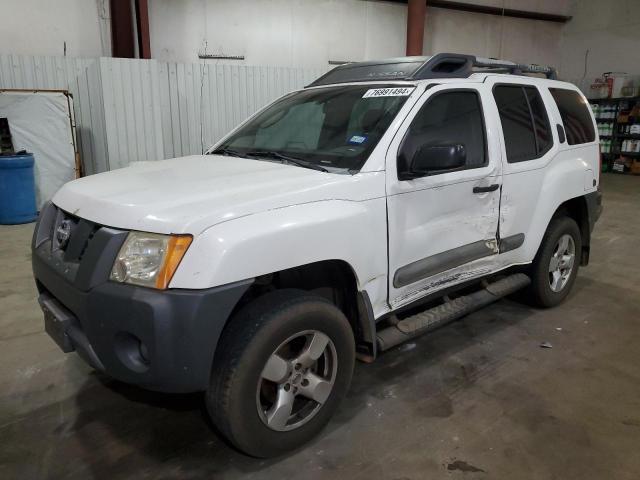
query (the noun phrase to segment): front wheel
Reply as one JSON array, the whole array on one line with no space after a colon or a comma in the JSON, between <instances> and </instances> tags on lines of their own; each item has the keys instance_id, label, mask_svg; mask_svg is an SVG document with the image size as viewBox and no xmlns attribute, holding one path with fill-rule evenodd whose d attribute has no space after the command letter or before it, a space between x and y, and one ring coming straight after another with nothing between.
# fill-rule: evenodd
<instances>
[{"instance_id":1,"label":"front wheel","mask_svg":"<svg viewBox=\"0 0 640 480\"><path fill-rule=\"evenodd\" d=\"M568 217L553 218L546 232L537 255L531 267L531 282L528 293L531 300L536 304L543 307L552 307L562 302L570 292L578 272L581 251L582 247L580 230L575 221Z\"/></svg>"},{"instance_id":2,"label":"front wheel","mask_svg":"<svg viewBox=\"0 0 640 480\"><path fill-rule=\"evenodd\" d=\"M321 297L295 290L283 290L270 293L251 302L232 319L221 339L212 370L210 387L206 395L207 408L215 425L238 449L257 457L272 457L294 449L311 439L326 425L349 386L355 362L355 353L353 333L347 319L337 307Z\"/></svg>"}]
</instances>

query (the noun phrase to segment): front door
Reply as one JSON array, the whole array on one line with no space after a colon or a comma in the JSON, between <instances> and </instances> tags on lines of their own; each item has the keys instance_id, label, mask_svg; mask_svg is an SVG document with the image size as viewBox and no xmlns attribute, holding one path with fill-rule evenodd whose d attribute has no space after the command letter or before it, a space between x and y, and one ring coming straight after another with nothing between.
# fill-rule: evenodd
<instances>
[{"instance_id":1,"label":"front door","mask_svg":"<svg viewBox=\"0 0 640 480\"><path fill-rule=\"evenodd\" d=\"M500 205L500 188L502 179L501 152L497 133L499 128L497 110L487 87L482 84L461 83L441 85L428 89L407 117L391 144L387 154L387 175L389 246L389 304L394 309L435 291L484 275L494 269L498 252L496 240ZM454 167L446 163L430 165L427 175L411 178L411 163L418 151L423 157L453 150L464 151L464 164Z\"/></svg>"}]
</instances>

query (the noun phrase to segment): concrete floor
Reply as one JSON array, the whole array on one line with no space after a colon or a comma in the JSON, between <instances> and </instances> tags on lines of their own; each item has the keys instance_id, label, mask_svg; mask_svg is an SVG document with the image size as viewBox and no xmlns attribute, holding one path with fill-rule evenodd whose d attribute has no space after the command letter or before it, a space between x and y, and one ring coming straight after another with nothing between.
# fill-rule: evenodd
<instances>
[{"instance_id":1,"label":"concrete floor","mask_svg":"<svg viewBox=\"0 0 640 480\"><path fill-rule=\"evenodd\" d=\"M591 266L582 269L569 300L557 309L541 311L505 300L387 354L371 365L357 364L352 388L334 420L318 439L287 457L267 462L248 458L227 447L206 423L199 395L178 396L152 393L115 382L90 370L75 354L64 355L45 333L31 278L29 244L33 225L0 228L0 478L258 478L301 478L424 479L428 478L561 479L638 479L640 472L640 177L604 175L605 212L594 233ZM539 348L544 340L554 345L551 349Z\"/></svg>"}]
</instances>

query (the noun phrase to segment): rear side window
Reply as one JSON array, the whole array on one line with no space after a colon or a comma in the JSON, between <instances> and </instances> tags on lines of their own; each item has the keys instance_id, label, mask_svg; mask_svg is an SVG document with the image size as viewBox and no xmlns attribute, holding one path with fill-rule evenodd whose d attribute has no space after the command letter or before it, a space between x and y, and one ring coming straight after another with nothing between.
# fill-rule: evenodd
<instances>
[{"instance_id":1,"label":"rear side window","mask_svg":"<svg viewBox=\"0 0 640 480\"><path fill-rule=\"evenodd\" d=\"M573 145L591 142L595 140L595 131L592 119L586 103L581 95L576 91L564 89L550 88L550 92L556 103L562 119L567 139L569 145Z\"/></svg>"},{"instance_id":2,"label":"rear side window","mask_svg":"<svg viewBox=\"0 0 640 480\"><path fill-rule=\"evenodd\" d=\"M505 141L507 161L513 163L539 158L551 148L553 141L547 114L543 103L537 88L519 85L500 85L495 87L493 92L499 112Z\"/></svg>"},{"instance_id":3,"label":"rear side window","mask_svg":"<svg viewBox=\"0 0 640 480\"><path fill-rule=\"evenodd\" d=\"M545 107L541 97L537 89L533 87L524 88L529 101L537 142L537 154L540 156L547 152L551 147L553 143L553 139Z\"/></svg>"}]
</instances>

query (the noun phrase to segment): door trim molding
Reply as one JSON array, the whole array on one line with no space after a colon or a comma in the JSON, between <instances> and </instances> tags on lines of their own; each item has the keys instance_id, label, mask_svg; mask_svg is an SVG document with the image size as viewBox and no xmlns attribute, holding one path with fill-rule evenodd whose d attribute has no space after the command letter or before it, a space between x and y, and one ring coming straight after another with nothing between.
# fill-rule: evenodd
<instances>
[{"instance_id":1,"label":"door trim molding","mask_svg":"<svg viewBox=\"0 0 640 480\"><path fill-rule=\"evenodd\" d=\"M393 284L395 288L400 288L411 284L423 279L465 264L478 259L493 255L497 253L493 246L495 242L494 238L487 240L482 240L449 250L415 261L397 269L394 275Z\"/></svg>"},{"instance_id":2,"label":"door trim molding","mask_svg":"<svg viewBox=\"0 0 640 480\"><path fill-rule=\"evenodd\" d=\"M499 249L501 254L509 251L514 250L522 246L524 242L525 238L525 233L521 233L513 235L500 239L499 245Z\"/></svg>"}]
</instances>

